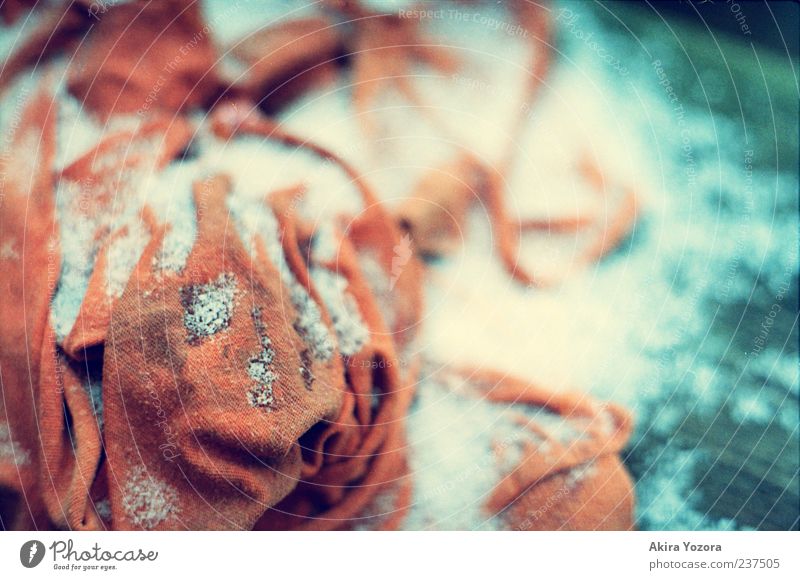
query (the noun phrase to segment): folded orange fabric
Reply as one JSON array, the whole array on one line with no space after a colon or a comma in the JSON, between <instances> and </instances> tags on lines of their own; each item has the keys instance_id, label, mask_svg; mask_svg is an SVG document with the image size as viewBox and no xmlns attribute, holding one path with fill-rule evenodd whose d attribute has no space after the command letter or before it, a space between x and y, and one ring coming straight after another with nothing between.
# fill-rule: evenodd
<instances>
[{"instance_id":1,"label":"folded orange fabric","mask_svg":"<svg viewBox=\"0 0 800 580\"><path fill-rule=\"evenodd\" d=\"M202 20L199 3L189 0L162 0L157 2L135 0L111 6L94 25L87 41L81 45L76 55L76 66L71 67L69 90L84 106L105 120L114 114L145 114L155 111L163 111L172 114L208 103L219 86L215 70L217 56L211 41L209 28Z\"/></svg>"},{"instance_id":2,"label":"folded orange fabric","mask_svg":"<svg viewBox=\"0 0 800 580\"><path fill-rule=\"evenodd\" d=\"M43 485L38 468L40 456L47 445L41 431L50 431L50 424L38 425L41 412L40 383L62 382L53 396L61 398L65 390L63 382L52 371L55 365L51 331L48 321L49 304L57 279L60 262L54 199L54 184L49 169L55 155L56 116L51 92L41 89L23 110L18 128L12 138L10 150L26 151L26 158L20 159L4 151L0 173L5 177L0 202L0 260L2 275L0 313L3 329L0 333L0 365L3 395L0 399L0 514L5 528L28 529L41 527L47 520L46 509L42 499Z\"/></svg>"},{"instance_id":3,"label":"folded orange fabric","mask_svg":"<svg viewBox=\"0 0 800 580\"><path fill-rule=\"evenodd\" d=\"M515 155L515 144L525 125L526 115L530 112L550 69L553 37L551 17L545 5L522 0L508 3L508 9L524 31L530 45L530 61L528 65L528 80L506 147L495 161L480 158L465 148L457 148L451 160L423 175L407 199L395 211L396 218L410 234L421 251L432 256L447 255L457 248L465 234L466 218L470 208L478 202L483 206L491 223L497 256L507 271L520 283L530 287L545 285L553 281L535 276L520 264L518 255L521 236L527 231L544 230L551 232L588 234L580 260L583 264L595 262L613 250L634 228L637 216L637 194L629 187L619 188L606 183L602 172L592 158L581 159L580 171L590 186L606 200L607 214L588 220L565 222L557 220L538 220L523 222L513 219L506 208L505 196L506 180ZM457 143L459 139L437 125L449 142ZM416 46L413 40L407 38L401 46ZM359 99L354 90L354 101Z\"/></svg>"},{"instance_id":4,"label":"folded orange fabric","mask_svg":"<svg viewBox=\"0 0 800 580\"><path fill-rule=\"evenodd\" d=\"M262 261L256 269L237 236L226 227L225 197L230 186L225 178L216 177L197 184L195 191L196 205L207 209L198 219L198 239L182 274L158 278L150 270L127 288L113 314L104 355L104 391L106 429L126 434L120 437L107 437L110 498L113 525L120 528L215 529L251 529L264 510L284 497L294 486L304 466L299 439L320 421L335 419L342 395L338 385L305 386L302 339L283 320L291 308L273 265ZM325 364L338 365L334 357Z\"/></svg>"},{"instance_id":5,"label":"folded orange fabric","mask_svg":"<svg viewBox=\"0 0 800 580\"><path fill-rule=\"evenodd\" d=\"M516 265L517 235L538 224L513 224L504 211L502 171L467 153L424 178L405 204L391 215L359 172L333 151L286 131L262 111L296 97L322 76L339 73L330 62L350 50L356 110L370 118L376 94L392 88L413 102L419 97L405 77L414 60L450 72L460 65L449 52L428 46L416 22L368 11L356 2L327 2L332 14L287 22L256 33L233 49L249 71L240 79L220 80L213 41L195 1L131 2L107 7L69 68L67 90L96 117L128 128L103 135L75 160L57 169L59 94L46 74L25 106L0 170L5 179L0 197L0 319L5 330L0 336L0 526L11 529L398 529L420 504L408 418L425 374L415 345L423 320L424 266L417 256L452 251L474 198L488 207L503 263L520 281L532 282ZM503 529L629 529L632 525L632 487L618 457L630 433L630 416L621 408L600 405L581 396L553 393L499 373L449 369L465 385L451 395L509 407L518 419L515 439L497 441L492 458L497 480L481 509ZM267 171L244 205L237 165L221 168L215 154L240 144L264 146L266 151L310 154L314 164L340 171L356 194L361 206L312 223L303 212L308 183L275 188ZM21 71L59 50L72 51L90 16L85 1L51 7L27 44L36 58L17 52L0 81L1 90ZM181 196L167 176L190 173L193 232L184 261L168 267L162 263L169 237L185 224L167 218L162 205ZM637 208L631 193L586 251L591 260L603 255L629 231ZM542 12L513 4L519 19L544 39L550 32ZM541 428L531 410L543 410L569 426L567 439ZM602 190L602 176L589 163L583 171ZM387 84L382 56L391 56L393 81ZM209 109L203 121L187 114L194 108ZM541 77L547 59L532 64Z\"/></svg>"},{"instance_id":6,"label":"folded orange fabric","mask_svg":"<svg viewBox=\"0 0 800 580\"><path fill-rule=\"evenodd\" d=\"M335 76L336 60L343 50L343 39L339 28L326 18L312 17L284 22L260 29L237 42L225 53L239 64L228 76L228 95L233 98L244 98L258 103L260 107L268 112L276 110L317 85Z\"/></svg>"},{"instance_id":7,"label":"folded orange fabric","mask_svg":"<svg viewBox=\"0 0 800 580\"><path fill-rule=\"evenodd\" d=\"M404 417L413 392L413 369L401 376L397 348L408 343L421 315L421 280L419 263L409 260L402 272L397 272L396 289L402 301L392 307L402 311L400 316L379 304L372 287L361 272L359 253L376 259L386 278L390 277L393 242L400 242L399 231L358 175L332 153L318 146L308 146L324 160L335 162L354 178L366 208L351 224L346 235L334 230L328 233L333 239L319 240L323 234L301 220L291 208L299 192L289 190L271 195L270 199L283 232L283 250L294 275L326 309L335 329L357 322L366 326L361 336L340 336L340 348L344 357L344 376L323 378L343 384L345 399L335 420L310 432L303 443L304 453L315 459L304 470L297 488L283 501L267 512L257 525L258 529L330 529L351 526L377 494L407 477L405 453ZM301 147L301 142L254 112L240 117L234 108L221 108L215 118L215 130L225 140L250 135ZM319 257L309 250L317 242L336 248L333 257ZM337 295L336 286L347 287L347 293Z\"/></svg>"},{"instance_id":8,"label":"folded orange fabric","mask_svg":"<svg viewBox=\"0 0 800 580\"><path fill-rule=\"evenodd\" d=\"M77 46L81 35L89 28L92 20L88 10L91 0L65 0L51 4L39 2L40 6L36 7L39 12L39 18L30 34L19 42L16 48L8 55L0 72L0 97L22 71L39 68L52 57L59 54L71 55Z\"/></svg>"},{"instance_id":9,"label":"folded orange fabric","mask_svg":"<svg viewBox=\"0 0 800 580\"><path fill-rule=\"evenodd\" d=\"M457 481L460 486L472 490L457 507L462 510L469 501L481 504L470 526L506 530L625 530L633 526L633 488L618 456L631 434L631 418L625 410L615 405L601 405L587 395L571 392L554 392L501 372L480 369L436 368L429 364L423 389L433 389L426 401L434 410L446 406L450 410L434 431L438 437L445 438L465 433L457 423L479 421L468 442L474 456L454 472L448 465L461 454L456 441L446 444L426 443L440 449L432 454L437 463L416 465L419 470L435 469L438 463L446 464L438 469ZM428 486L421 490L424 508L431 508L424 503L425 496L434 497L453 482L423 473ZM428 519L432 526L449 528L448 513L424 513L413 520ZM478 496L474 490L487 484L491 486ZM429 410L415 409L411 411L430 414Z\"/></svg>"},{"instance_id":10,"label":"folded orange fabric","mask_svg":"<svg viewBox=\"0 0 800 580\"><path fill-rule=\"evenodd\" d=\"M562 438L535 425L535 419L520 421L536 435L533 442L524 441L519 462L498 485L486 504L489 512L498 512L511 529L534 530L570 529L575 530L623 530L633 527L633 492L632 481L623 468L619 455L630 437L632 426L630 415L617 405L600 405L585 395L553 393L496 372L483 372L481 389L488 400L542 408L555 413L573 428L573 437ZM498 454L503 455L506 450L499 446Z\"/></svg>"}]
</instances>

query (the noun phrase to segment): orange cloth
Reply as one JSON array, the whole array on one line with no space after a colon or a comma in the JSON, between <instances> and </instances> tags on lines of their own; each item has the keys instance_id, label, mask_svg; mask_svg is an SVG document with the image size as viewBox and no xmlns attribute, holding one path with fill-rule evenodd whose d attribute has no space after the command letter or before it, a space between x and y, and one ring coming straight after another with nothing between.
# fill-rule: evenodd
<instances>
[{"instance_id":1,"label":"orange cloth","mask_svg":"<svg viewBox=\"0 0 800 580\"><path fill-rule=\"evenodd\" d=\"M633 485L618 456L630 437L632 427L631 418L626 411L615 405L602 406L586 395L554 393L501 373L484 371L472 374L472 379L479 381L478 392L491 401L542 408L555 413L572 425L576 436L565 442L546 430L536 427L535 420L520 419L537 437L535 443L525 442L519 461L498 484L487 503L488 513L499 513L503 522L509 529L526 530L621 530L633 528ZM507 451L500 445L496 452L501 457Z\"/></svg>"},{"instance_id":2,"label":"orange cloth","mask_svg":"<svg viewBox=\"0 0 800 580\"><path fill-rule=\"evenodd\" d=\"M109 293L109 251L115 240L125 236L133 236L134 223L110 224L114 231L109 231L109 219L122 211L139 192L132 190L137 182L132 176L157 173L188 144L191 135L188 123L181 118L174 119L160 118L146 123L136 130L126 131L109 136L87 153L61 172L60 179L83 185L85 201L75 209L88 225L100 222L92 234L100 247L95 264L77 320L63 343L64 352L76 360L92 355L91 350L103 344L116 297ZM155 239L160 233L154 217L146 206L139 220L144 223L148 234ZM152 242L146 254L151 255L158 249Z\"/></svg>"},{"instance_id":3,"label":"orange cloth","mask_svg":"<svg viewBox=\"0 0 800 580\"><path fill-rule=\"evenodd\" d=\"M113 314L104 355L104 391L106 429L126 434L107 441L112 519L116 528L154 527L172 529L249 529L267 508L283 498L295 485L304 465L299 439L319 422L335 419L343 394L336 384L307 389L303 381L300 337L284 323L284 316L291 308L273 265L263 261L256 266L235 234L226 225L225 197L229 182L217 176L195 186L196 206L206 208L199 220L198 239L182 274L157 278L149 270L127 288ZM145 493L139 503L132 502L129 481L139 481Z\"/></svg>"},{"instance_id":4,"label":"orange cloth","mask_svg":"<svg viewBox=\"0 0 800 580\"><path fill-rule=\"evenodd\" d=\"M91 25L92 19L88 11L89 0L65 0L54 4L39 2L42 6L37 8L39 19L31 33L17 44L16 48L8 55L0 71L0 97L20 73L27 69L40 67L51 57L60 53L71 54L76 47L81 36Z\"/></svg>"},{"instance_id":5,"label":"orange cloth","mask_svg":"<svg viewBox=\"0 0 800 580\"><path fill-rule=\"evenodd\" d=\"M309 434L304 451L316 459L303 470L303 479L287 498L265 514L256 527L260 529L330 529L349 525L383 489L407 478L405 451L404 417L413 394L413 372L401 377L397 348L407 343L421 316L421 275L419 263L411 259L397 276L396 290L402 311L391 329L386 322L389 312L382 311L368 282L360 271L357 251L369 251L378 257L387 277L391 274L392 245L400 242L399 231L358 175L332 153L318 146L311 147L321 158L337 162L351 175L358 186L366 209L349 227L347 236L340 239L335 259L316 265L343 277L369 332L369 338L358 351L344 358L344 376L337 377L345 389L344 401L335 420ZM270 197L283 230L283 248L293 273L302 284L308 284L312 295L317 296L301 247L309 247L315 231L301 222L292 211L292 198L298 192L287 191ZM223 139L230 139L241 134L259 136L297 146L300 141L256 114L237 117L235 108L223 109L215 117L215 130Z\"/></svg>"},{"instance_id":6,"label":"orange cloth","mask_svg":"<svg viewBox=\"0 0 800 580\"><path fill-rule=\"evenodd\" d=\"M0 399L0 513L5 528L28 529L41 527L46 521L46 508L42 500L43 488L38 467L40 456L49 443L44 436L51 432L51 423L40 425L37 419L40 412L40 384L60 381L59 393L65 393L63 379L51 372L55 363L52 348L52 334L48 322L49 302L57 282L60 260L55 219L54 184L49 169L55 155L55 113L51 94L43 89L28 102L12 140L10 150L21 150L26 152L29 171L21 171L18 161L6 151L2 158L3 191L0 198L0 264L2 295L0 314L3 330L0 334L0 366L3 395ZM52 418L52 428L60 429L59 418Z\"/></svg>"},{"instance_id":7,"label":"orange cloth","mask_svg":"<svg viewBox=\"0 0 800 580\"><path fill-rule=\"evenodd\" d=\"M210 36L210 30L202 19L199 3L189 0L161 0L157 2L135 0L109 7L95 23L87 41L81 45L76 55L76 65L71 68L68 88L84 106L105 120L114 114L145 114L162 111L172 114L210 102L219 85L215 70L216 54Z\"/></svg>"},{"instance_id":8,"label":"orange cloth","mask_svg":"<svg viewBox=\"0 0 800 580\"><path fill-rule=\"evenodd\" d=\"M268 112L278 109L320 83L332 79L336 71L336 60L343 50L343 41L339 28L325 18L313 17L283 22L260 29L232 45L228 55L244 68L240 73L238 67L228 74L229 96L236 98L245 98L258 103L260 107Z\"/></svg>"},{"instance_id":9,"label":"orange cloth","mask_svg":"<svg viewBox=\"0 0 800 580\"><path fill-rule=\"evenodd\" d=\"M205 127L222 140L258 138L309 151L344 170L362 197L363 210L343 224L334 223L335 256L320 257L311 250L320 232L293 210L304 186L263 193L263 208L278 220L279 243L257 232L248 240L230 224L228 202L234 176L197 174L193 188L197 233L185 265L178 272L160 268L157 260L169 230L140 198L143 176L160 174L187 149L198 128L182 112L207 105L222 87L215 73L216 54L196 4L182 1L135 2L109 7L69 72L68 89L102 119L142 111L143 122L136 128L110 135L56 174L56 108L47 76L24 110L1 172L7 176L0 200L0 317L4 330L0 335L0 516L4 529L394 529L415 501L405 423L421 367L413 345L423 317L423 267L415 251L439 253L454 232L439 232L444 207L461 223L472 195L482 196L497 227L506 225L497 173L470 157L424 182L420 196L436 213L408 206L393 218L357 172L332 151L294 136L252 108L296 71L323 64L344 46L366 47L400 56L402 42L418 43L413 24L382 16L358 28L351 40L325 27L325 20L309 19L270 29L277 39L303 39L310 32L316 50L282 48L279 61L261 61L257 54L276 39L259 33L240 49L254 69L231 93L248 100L215 106ZM499 481L485 508L510 529L626 529L632 527L631 485L617 457L629 435L631 421L621 408L602 408L578 397L552 394L503 375L469 373L473 395L500 402L543 407L580 426L588 437L576 442L551 442L552 458L529 446ZM89 246L87 287L75 321L64 336L57 336L51 305L63 259L57 233L84 227ZM85 24L85 2L57 7L67 25L46 20L30 41L40 57L66 47ZM365 108L376 90L375 58L364 57L353 66L364 83L356 104ZM116 280L115 245L131 237L136 243L135 263ZM412 56L445 68L458 65L444 53L418 48ZM514 233L503 227L500 245L510 271L514 271ZM339 332L346 315L364 323L354 344ZM625 220L609 225L599 256L627 230ZM31 62L18 54L0 87ZM567 493L559 492L580 468L592 471ZM64 47L42 42L45 31L62 34ZM340 288L345 313L329 298L331 287ZM63 215L56 216L56 188L63 185L62 197ZM356 3L347 2L342 14L362 15ZM311 322L322 334L309 336Z\"/></svg>"}]
</instances>

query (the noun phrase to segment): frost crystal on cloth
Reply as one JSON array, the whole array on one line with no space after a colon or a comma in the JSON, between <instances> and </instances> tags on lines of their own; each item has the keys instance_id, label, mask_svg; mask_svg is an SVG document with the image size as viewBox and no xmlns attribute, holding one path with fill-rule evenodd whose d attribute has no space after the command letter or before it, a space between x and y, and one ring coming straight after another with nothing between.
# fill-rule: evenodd
<instances>
[{"instance_id":1,"label":"frost crystal on cloth","mask_svg":"<svg viewBox=\"0 0 800 580\"><path fill-rule=\"evenodd\" d=\"M15 248L14 241L9 239L0 246L0 259L17 259L20 257L18 253Z\"/></svg>"},{"instance_id":2,"label":"frost crystal on cloth","mask_svg":"<svg viewBox=\"0 0 800 580\"><path fill-rule=\"evenodd\" d=\"M111 508L110 501L106 499L98 501L93 504L98 515L102 520L106 522L110 522L112 513Z\"/></svg>"},{"instance_id":3,"label":"frost crystal on cloth","mask_svg":"<svg viewBox=\"0 0 800 580\"><path fill-rule=\"evenodd\" d=\"M59 342L63 341L71 330L77 318L86 293L98 253L107 240L109 244L107 251L106 294L111 298L118 298L124 290L132 272L151 236L142 223L138 205L129 190L136 191L137 175L126 170L116 183L103 183L88 179L81 181L60 180L57 187L56 198L60 240L61 271L52 304L52 312L54 327ZM117 207L107 208L98 193L106 189L116 191ZM107 232L120 232L118 236L109 238ZM104 158L99 158L97 164L109 162Z\"/></svg>"},{"instance_id":4,"label":"frost crystal on cloth","mask_svg":"<svg viewBox=\"0 0 800 580\"><path fill-rule=\"evenodd\" d=\"M585 480L591 478L597 474L597 468L594 461L592 460L569 470L569 471L565 477L565 483L569 490L573 490Z\"/></svg>"},{"instance_id":5,"label":"frost crystal on cloth","mask_svg":"<svg viewBox=\"0 0 800 580\"><path fill-rule=\"evenodd\" d=\"M312 240L312 246L314 259L319 262L334 262L337 258L340 247L340 241L332 224L328 221L323 221L317 227Z\"/></svg>"},{"instance_id":6,"label":"frost crystal on cloth","mask_svg":"<svg viewBox=\"0 0 800 580\"><path fill-rule=\"evenodd\" d=\"M178 510L177 501L178 497L176 491L170 486L156 478L149 476L144 466L137 466L132 471L123 489L122 507L134 525L147 529L152 529Z\"/></svg>"},{"instance_id":7,"label":"frost crystal on cloth","mask_svg":"<svg viewBox=\"0 0 800 580\"><path fill-rule=\"evenodd\" d=\"M126 226L126 230L110 243L107 253L106 288L107 295L112 298L119 298L125 290L129 279L150 237L149 233L142 225L140 221L134 221Z\"/></svg>"},{"instance_id":8,"label":"frost crystal on cloth","mask_svg":"<svg viewBox=\"0 0 800 580\"><path fill-rule=\"evenodd\" d=\"M28 452L21 448L21 446L12 439L10 428L7 424L0 423L0 462L5 462L9 461L18 466L26 465L29 460L29 456Z\"/></svg>"},{"instance_id":9,"label":"frost crystal on cloth","mask_svg":"<svg viewBox=\"0 0 800 580\"><path fill-rule=\"evenodd\" d=\"M79 313L93 268L97 248L94 236L97 226L97 221L86 216L80 212L79 203L90 203L91 184L75 182L62 179L57 186L56 199L59 226L61 267L58 285L53 298L51 313L55 332L60 342L69 334Z\"/></svg>"},{"instance_id":10,"label":"frost crystal on cloth","mask_svg":"<svg viewBox=\"0 0 800 580\"><path fill-rule=\"evenodd\" d=\"M189 334L188 341L192 343L213 335L225 329L229 326L235 304L236 286L236 279L231 273L220 274L216 281L206 284L189 286L181 288L181 299L184 309L184 324Z\"/></svg>"},{"instance_id":11,"label":"frost crystal on cloth","mask_svg":"<svg viewBox=\"0 0 800 580\"><path fill-rule=\"evenodd\" d=\"M412 508L404 527L409 530L432 529L455 530L496 529L502 527L501 521L486 510L485 505L499 482L527 458L526 450L532 446L544 456L553 452L550 437L567 445L583 437L583 431L549 410L537 406L494 402L475 391L458 376L445 376L423 380L408 419L408 427L414 496ZM565 490L573 489L595 472L592 461L574 468L564 475Z\"/></svg>"},{"instance_id":12,"label":"frost crystal on cloth","mask_svg":"<svg viewBox=\"0 0 800 580\"><path fill-rule=\"evenodd\" d=\"M260 237L270 260L277 269L284 284L288 289L291 302L297 312L293 327L309 348L314 358L323 361L329 361L335 351L335 345L328 329L323 320L318 306L311 298L306 290L293 275L287 263L281 244L277 219L261 202L249 202L245 199L233 195L228 203L240 236L250 250L252 255L255 237Z\"/></svg>"},{"instance_id":13,"label":"frost crystal on cloth","mask_svg":"<svg viewBox=\"0 0 800 580\"><path fill-rule=\"evenodd\" d=\"M97 421L98 427L102 430L104 426L104 421L102 395L102 383L96 379L89 379L84 384L84 388L88 395L91 403L93 412Z\"/></svg>"},{"instance_id":14,"label":"frost crystal on cloth","mask_svg":"<svg viewBox=\"0 0 800 580\"><path fill-rule=\"evenodd\" d=\"M555 442L568 447L575 442L588 438L587 423L582 424L580 419L568 419L543 408L524 405L509 406L499 403L491 403L500 408L506 408L505 416L514 423L519 430L511 432L503 439L503 448L498 457L498 464L504 472L509 472L515 469L525 457L526 449L532 444L538 452L546 456L554 453L553 446ZM576 468L575 473L575 482L579 481L582 472Z\"/></svg>"},{"instance_id":15,"label":"frost crystal on cloth","mask_svg":"<svg viewBox=\"0 0 800 580\"><path fill-rule=\"evenodd\" d=\"M347 282L344 278L323 268L311 268L311 276L317 289L330 313L338 339L340 352L345 355L352 355L360 351L369 338L369 332L359 312L358 307L352 295L346 292Z\"/></svg>"},{"instance_id":16,"label":"frost crystal on cloth","mask_svg":"<svg viewBox=\"0 0 800 580\"><path fill-rule=\"evenodd\" d=\"M266 333L266 327L261 315L261 311L258 307L254 307L251 312L252 319L262 347L260 352L254 357L250 359L248 366L248 373L250 377L257 384L248 391L247 396L250 403L253 407L271 408L275 401L273 390L273 385L279 376L273 371L272 363L276 354L271 346L271 342Z\"/></svg>"},{"instance_id":17,"label":"frost crystal on cloth","mask_svg":"<svg viewBox=\"0 0 800 580\"><path fill-rule=\"evenodd\" d=\"M484 504L502 476L502 466L498 465L494 447L496 441L513 440L524 435L522 428L513 421L513 415L506 407L481 399L468 398L437 382L425 381L418 390L418 397L408 417L408 427L414 495L413 505L404 527L409 530L422 530L426 529L451 530L496 529L498 524L484 509Z\"/></svg>"},{"instance_id":18,"label":"frost crystal on cloth","mask_svg":"<svg viewBox=\"0 0 800 580\"><path fill-rule=\"evenodd\" d=\"M200 163L195 162L172 163L155 177L156 181L152 188L156 193L148 198L148 202L160 219L168 225L164 237L162 246L153 259L153 265L157 271L179 273L183 270L196 240L197 233L196 212L192 198L192 185L197 175L204 173Z\"/></svg>"},{"instance_id":19,"label":"frost crystal on cloth","mask_svg":"<svg viewBox=\"0 0 800 580\"><path fill-rule=\"evenodd\" d=\"M519 406L519 411L521 415L519 424L526 427L535 426L545 437L550 438L564 445L568 445L575 441L588 438L587 425L582 423L580 419L567 418L542 408L526 406ZM542 444L548 447L549 441L543 440Z\"/></svg>"},{"instance_id":20,"label":"frost crystal on cloth","mask_svg":"<svg viewBox=\"0 0 800 580\"><path fill-rule=\"evenodd\" d=\"M387 326L390 330L395 328L397 321L396 311L397 307L393 300L396 300L400 294L392 295L392 290L393 284L390 280L384 268L377 257L373 252L362 252L358 254L358 262L367 283L376 300L382 315Z\"/></svg>"},{"instance_id":21,"label":"frost crystal on cloth","mask_svg":"<svg viewBox=\"0 0 800 580\"><path fill-rule=\"evenodd\" d=\"M335 348L333 340L327 327L324 323L319 308L302 285L295 281L290 286L290 299L297 312L297 317L294 323L294 328L308 346L312 353L314 358L323 361L328 361L332 356Z\"/></svg>"}]
</instances>

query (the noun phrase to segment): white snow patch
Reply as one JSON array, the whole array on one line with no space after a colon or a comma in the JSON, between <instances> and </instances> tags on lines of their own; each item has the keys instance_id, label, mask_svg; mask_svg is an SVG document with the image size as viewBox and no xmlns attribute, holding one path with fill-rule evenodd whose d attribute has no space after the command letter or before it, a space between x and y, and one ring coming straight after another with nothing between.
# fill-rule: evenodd
<instances>
[{"instance_id":1,"label":"white snow patch","mask_svg":"<svg viewBox=\"0 0 800 580\"><path fill-rule=\"evenodd\" d=\"M358 305L353 297L347 290L347 280L343 277L324 268L318 267L311 267L311 277L314 284L329 312L337 335L339 349L342 354L347 356L355 354L360 351L369 338L369 331L358 309Z\"/></svg>"},{"instance_id":2,"label":"white snow patch","mask_svg":"<svg viewBox=\"0 0 800 580\"><path fill-rule=\"evenodd\" d=\"M22 448L20 444L13 439L9 425L5 423L0 423L0 462L9 462L17 466L23 466L28 464L30 459L30 455L28 451Z\"/></svg>"},{"instance_id":3,"label":"white snow patch","mask_svg":"<svg viewBox=\"0 0 800 580\"><path fill-rule=\"evenodd\" d=\"M228 328L233 315L237 290L237 284L235 276L230 273L222 273L215 281L205 284L192 285L180 288L181 299L184 309L184 325L187 329L189 342L194 342L214 335Z\"/></svg>"},{"instance_id":4,"label":"white snow patch","mask_svg":"<svg viewBox=\"0 0 800 580\"><path fill-rule=\"evenodd\" d=\"M177 492L170 485L148 474L146 469L142 466L136 466L130 473L124 485L122 492L122 506L128 517L134 525L148 530L152 529L174 515L179 511Z\"/></svg>"},{"instance_id":5,"label":"white snow patch","mask_svg":"<svg viewBox=\"0 0 800 580\"><path fill-rule=\"evenodd\" d=\"M234 195L228 198L228 205L240 236L252 253L255 236L260 236L270 260L278 270L282 281L288 290L289 297L297 313L293 326L312 352L314 358L323 361L330 360L335 349L333 338L324 322L318 306L310 296L307 291L297 280L286 261L281 242L277 219L270 209L260 200L249 200L241 196Z\"/></svg>"},{"instance_id":6,"label":"white snow patch","mask_svg":"<svg viewBox=\"0 0 800 580\"><path fill-rule=\"evenodd\" d=\"M417 398L408 418L409 456L414 482L413 506L404 527L409 530L432 529L462 530L493 529L500 527L500 523L484 510L484 505L503 475L518 465L521 456L517 452L525 440L539 447L542 452L547 452L544 442L516 420L522 407L497 404L485 399L466 396L459 392L458 386L443 384L435 380L427 380L420 385ZM541 417L541 410L529 409L532 416ZM504 458L496 453L499 444L504 450Z\"/></svg>"},{"instance_id":7,"label":"white snow patch","mask_svg":"<svg viewBox=\"0 0 800 580\"><path fill-rule=\"evenodd\" d=\"M150 238L150 234L146 226L137 220L129 223L125 228L124 232L110 242L107 252L106 287L107 295L112 298L119 298L123 293L130 277Z\"/></svg>"},{"instance_id":8,"label":"white snow patch","mask_svg":"<svg viewBox=\"0 0 800 580\"><path fill-rule=\"evenodd\" d=\"M268 409L272 407L275 402L273 386L278 377L272 364L275 357L275 352L272 348L270 340L266 333L266 325L263 321L260 309L255 306L250 313L261 344L261 350L248 362L248 375L256 384L248 390L247 395L250 406Z\"/></svg>"}]
</instances>

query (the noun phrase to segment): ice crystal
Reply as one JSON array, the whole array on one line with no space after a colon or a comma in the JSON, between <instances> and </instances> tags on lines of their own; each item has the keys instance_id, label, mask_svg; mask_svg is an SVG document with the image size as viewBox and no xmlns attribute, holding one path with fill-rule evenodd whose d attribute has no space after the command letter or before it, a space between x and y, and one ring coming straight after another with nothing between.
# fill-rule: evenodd
<instances>
[{"instance_id":1,"label":"ice crystal","mask_svg":"<svg viewBox=\"0 0 800 580\"><path fill-rule=\"evenodd\" d=\"M177 513L179 509L177 504L178 496L175 490L168 484L149 475L143 466L136 466L129 475L123 488L122 506L128 517L134 525L146 529L152 529L164 521L173 514Z\"/></svg>"},{"instance_id":2,"label":"ice crystal","mask_svg":"<svg viewBox=\"0 0 800 580\"><path fill-rule=\"evenodd\" d=\"M12 437L9 425L4 423L0 423L0 462L10 462L17 466L21 466L26 465L29 461L29 455L27 451L21 448L20 444L15 441Z\"/></svg>"},{"instance_id":3,"label":"ice crystal","mask_svg":"<svg viewBox=\"0 0 800 580\"><path fill-rule=\"evenodd\" d=\"M323 361L329 361L335 351L335 345L328 329L323 320L318 306L293 274L286 260L280 238L279 225L273 213L261 202L254 203L233 195L228 203L240 236L252 253L255 238L260 237L263 242L268 257L278 271L282 281L288 290L289 298L297 313L293 327L309 348L314 358Z\"/></svg>"},{"instance_id":4,"label":"ice crystal","mask_svg":"<svg viewBox=\"0 0 800 580\"><path fill-rule=\"evenodd\" d=\"M181 288L181 299L184 309L184 324L188 332L188 342L193 343L223 331L229 326L234 309L236 293L236 280L232 273L222 273L215 281L205 284L188 286Z\"/></svg>"},{"instance_id":5,"label":"ice crystal","mask_svg":"<svg viewBox=\"0 0 800 580\"><path fill-rule=\"evenodd\" d=\"M110 242L107 252L106 290L108 297L119 298L125 290L129 279L150 237L149 233L138 219L127 225L120 235Z\"/></svg>"},{"instance_id":6,"label":"ice crystal","mask_svg":"<svg viewBox=\"0 0 800 580\"><path fill-rule=\"evenodd\" d=\"M248 374L255 383L248 391L247 395L250 403L253 407L266 408L271 408L275 401L273 385L279 376L274 372L272 364L275 357L275 353L271 346L271 342L266 333L266 325L263 321L261 310L255 306L250 313L261 344L261 350L248 362Z\"/></svg>"},{"instance_id":7,"label":"ice crystal","mask_svg":"<svg viewBox=\"0 0 800 580\"><path fill-rule=\"evenodd\" d=\"M329 361L335 349L335 345L328 329L323 320L318 306L312 299L304 287L296 282L290 285L290 299L297 312L297 316L294 322L293 327L307 345L315 359L323 361Z\"/></svg>"},{"instance_id":8,"label":"ice crystal","mask_svg":"<svg viewBox=\"0 0 800 580\"><path fill-rule=\"evenodd\" d=\"M5 259L19 259L19 254L15 248L14 241L12 240L7 240L0 247L0 258Z\"/></svg>"}]
</instances>

